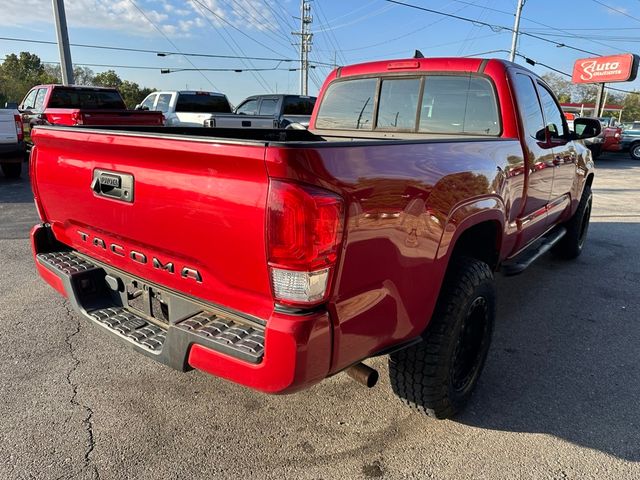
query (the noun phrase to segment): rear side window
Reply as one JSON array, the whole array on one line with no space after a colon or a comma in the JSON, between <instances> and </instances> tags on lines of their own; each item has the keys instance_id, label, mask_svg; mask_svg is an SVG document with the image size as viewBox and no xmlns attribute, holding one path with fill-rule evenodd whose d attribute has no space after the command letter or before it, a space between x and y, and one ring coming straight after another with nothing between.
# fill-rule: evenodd
<instances>
[{"instance_id":1,"label":"rear side window","mask_svg":"<svg viewBox=\"0 0 640 480\"><path fill-rule=\"evenodd\" d=\"M524 130L529 137L533 139L541 140L545 140L544 125L544 121L541 108L533 81L529 76L522 74L516 74L515 77L514 87L516 94Z\"/></svg>"},{"instance_id":2,"label":"rear side window","mask_svg":"<svg viewBox=\"0 0 640 480\"><path fill-rule=\"evenodd\" d=\"M374 105L377 83L376 78L336 82L330 85L321 104L315 128L357 130L372 130Z\"/></svg>"},{"instance_id":3,"label":"rear side window","mask_svg":"<svg viewBox=\"0 0 640 480\"><path fill-rule=\"evenodd\" d=\"M42 88L38 90L35 100L34 109L35 111L40 112L44 110L44 106L45 98L47 93L47 89L43 88Z\"/></svg>"},{"instance_id":4,"label":"rear side window","mask_svg":"<svg viewBox=\"0 0 640 480\"><path fill-rule=\"evenodd\" d=\"M481 77L469 76L426 76L420 116L419 131L427 133L451 133L493 135L499 134L500 130L497 109L497 103L493 89L489 81Z\"/></svg>"},{"instance_id":5,"label":"rear side window","mask_svg":"<svg viewBox=\"0 0 640 480\"><path fill-rule=\"evenodd\" d=\"M219 95L197 94L184 94L179 94L176 106L176 112L212 113L231 113L231 107L226 97Z\"/></svg>"},{"instance_id":6,"label":"rear side window","mask_svg":"<svg viewBox=\"0 0 640 480\"><path fill-rule=\"evenodd\" d=\"M415 130L416 118L420 92L420 79L415 78L413 79L398 79L382 80L379 102L377 121L377 128L387 130Z\"/></svg>"},{"instance_id":7,"label":"rear side window","mask_svg":"<svg viewBox=\"0 0 640 480\"><path fill-rule=\"evenodd\" d=\"M278 99L262 99L259 111L259 115L263 115L272 116L276 114L276 108L278 103Z\"/></svg>"},{"instance_id":8,"label":"rear side window","mask_svg":"<svg viewBox=\"0 0 640 480\"><path fill-rule=\"evenodd\" d=\"M283 115L310 115L312 114L316 99L315 97L304 98L294 97L285 97L283 109Z\"/></svg>"},{"instance_id":9,"label":"rear side window","mask_svg":"<svg viewBox=\"0 0 640 480\"><path fill-rule=\"evenodd\" d=\"M155 110L160 111L164 113L168 112L172 96L172 94L159 94L158 96L158 100L156 105Z\"/></svg>"},{"instance_id":10,"label":"rear side window","mask_svg":"<svg viewBox=\"0 0 640 480\"><path fill-rule=\"evenodd\" d=\"M96 109L127 109L119 93L114 90L103 90L57 87L53 91L49 104L50 108Z\"/></svg>"}]
</instances>

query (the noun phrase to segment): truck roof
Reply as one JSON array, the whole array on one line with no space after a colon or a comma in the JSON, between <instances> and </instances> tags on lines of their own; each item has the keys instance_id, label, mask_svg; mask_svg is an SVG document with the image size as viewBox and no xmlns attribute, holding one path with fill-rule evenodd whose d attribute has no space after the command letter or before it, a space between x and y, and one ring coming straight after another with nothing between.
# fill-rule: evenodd
<instances>
[{"instance_id":1,"label":"truck roof","mask_svg":"<svg viewBox=\"0 0 640 480\"><path fill-rule=\"evenodd\" d=\"M103 87L99 86L81 85L74 85L52 84L44 84L40 85L37 85L32 88L47 88L62 87L72 89L81 89L102 90L109 90L113 91L118 89L115 87Z\"/></svg>"},{"instance_id":2,"label":"truck roof","mask_svg":"<svg viewBox=\"0 0 640 480\"><path fill-rule=\"evenodd\" d=\"M397 59L369 62L340 67L337 70L337 77L354 76L373 74L379 74L386 71L390 73L397 72L424 71L443 71L476 72L480 71L490 62L493 64L500 64L505 68L509 66L523 67L514 63L499 59L495 59L459 57L442 57L440 58L413 58Z\"/></svg>"},{"instance_id":3,"label":"truck roof","mask_svg":"<svg viewBox=\"0 0 640 480\"><path fill-rule=\"evenodd\" d=\"M218 92L203 91L183 90L162 90L160 91L155 91L151 93L156 94L175 94L173 93L182 94L203 95L216 96L225 97L226 95L222 93Z\"/></svg>"}]
</instances>

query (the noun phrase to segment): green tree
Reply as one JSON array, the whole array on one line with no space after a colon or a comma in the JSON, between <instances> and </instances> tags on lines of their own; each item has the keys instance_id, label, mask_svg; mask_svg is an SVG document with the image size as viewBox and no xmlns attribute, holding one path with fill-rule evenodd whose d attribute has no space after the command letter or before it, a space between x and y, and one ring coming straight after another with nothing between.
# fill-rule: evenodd
<instances>
[{"instance_id":1,"label":"green tree","mask_svg":"<svg viewBox=\"0 0 640 480\"><path fill-rule=\"evenodd\" d=\"M622 113L622 121L627 122L640 121L640 91L635 91L632 93L627 94L622 103L624 109Z\"/></svg>"},{"instance_id":2,"label":"green tree","mask_svg":"<svg viewBox=\"0 0 640 480\"><path fill-rule=\"evenodd\" d=\"M0 101L20 102L29 89L38 84L55 83L57 79L48 72L38 56L28 52L20 52L20 55L12 54L7 55L0 66L0 97Z\"/></svg>"},{"instance_id":3,"label":"green tree","mask_svg":"<svg viewBox=\"0 0 640 480\"><path fill-rule=\"evenodd\" d=\"M123 81L117 74L114 70L109 70L96 74L93 78L93 85L98 86L107 87L118 88L122 85Z\"/></svg>"},{"instance_id":4,"label":"green tree","mask_svg":"<svg viewBox=\"0 0 640 480\"><path fill-rule=\"evenodd\" d=\"M74 66L73 70L74 80L74 84L79 85L93 85L93 81L95 74L90 68L81 66ZM51 83L61 83L61 70L59 64L52 65L45 65L45 71L51 78L55 78L55 82Z\"/></svg>"},{"instance_id":5,"label":"green tree","mask_svg":"<svg viewBox=\"0 0 640 480\"><path fill-rule=\"evenodd\" d=\"M549 72L542 75L542 79L549 85L561 103L566 103L571 102L572 99L573 85L571 81L554 72Z\"/></svg>"}]
</instances>

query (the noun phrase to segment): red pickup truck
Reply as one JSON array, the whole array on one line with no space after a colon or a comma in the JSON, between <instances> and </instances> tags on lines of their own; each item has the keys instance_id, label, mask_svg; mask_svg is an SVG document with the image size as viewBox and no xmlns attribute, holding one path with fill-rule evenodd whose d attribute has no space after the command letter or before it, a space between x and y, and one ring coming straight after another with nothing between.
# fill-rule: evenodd
<instances>
[{"instance_id":1,"label":"red pickup truck","mask_svg":"<svg viewBox=\"0 0 640 480\"><path fill-rule=\"evenodd\" d=\"M326 79L310 122L310 130L238 130L183 128L99 128L38 126L33 131L32 186L41 221L32 231L33 254L40 275L70 301L80 315L135 350L179 370L198 369L265 392L280 393L297 391L344 370L367 385L374 384L378 374L360 362L372 356L390 354L391 387L407 404L437 418L451 417L465 405L478 379L488 351L495 314L494 271L517 274L551 247L562 257L575 258L581 253L589 224L594 164L581 139L599 134L598 120L576 119L571 133L552 92L540 78L519 65L495 59L434 58L376 62L338 68Z\"/></svg>"},{"instance_id":2,"label":"red pickup truck","mask_svg":"<svg viewBox=\"0 0 640 480\"><path fill-rule=\"evenodd\" d=\"M164 125L164 118L161 112L128 110L118 90L114 88L107 88L88 86L67 86L51 84L34 86L27 94L19 106L26 127L29 131L34 125L92 125L96 126L115 125L140 126L140 125L155 126Z\"/></svg>"}]
</instances>

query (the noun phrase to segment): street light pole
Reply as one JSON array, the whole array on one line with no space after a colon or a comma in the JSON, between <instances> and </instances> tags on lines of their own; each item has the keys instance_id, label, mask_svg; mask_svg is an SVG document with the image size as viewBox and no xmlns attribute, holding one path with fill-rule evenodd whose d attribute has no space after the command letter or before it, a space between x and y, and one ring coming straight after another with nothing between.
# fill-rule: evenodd
<instances>
[{"instance_id":1,"label":"street light pole","mask_svg":"<svg viewBox=\"0 0 640 480\"><path fill-rule=\"evenodd\" d=\"M509 59L509 61L514 62L515 60L519 31L520 21L523 5L524 7L525 0L518 0L512 37L512 41Z\"/></svg>"},{"instance_id":2,"label":"street light pole","mask_svg":"<svg viewBox=\"0 0 640 480\"><path fill-rule=\"evenodd\" d=\"M59 50L62 79L62 83L66 85L74 84L73 67L71 57L68 34L64 4L64 0L52 0L56 27L56 31Z\"/></svg>"}]
</instances>

